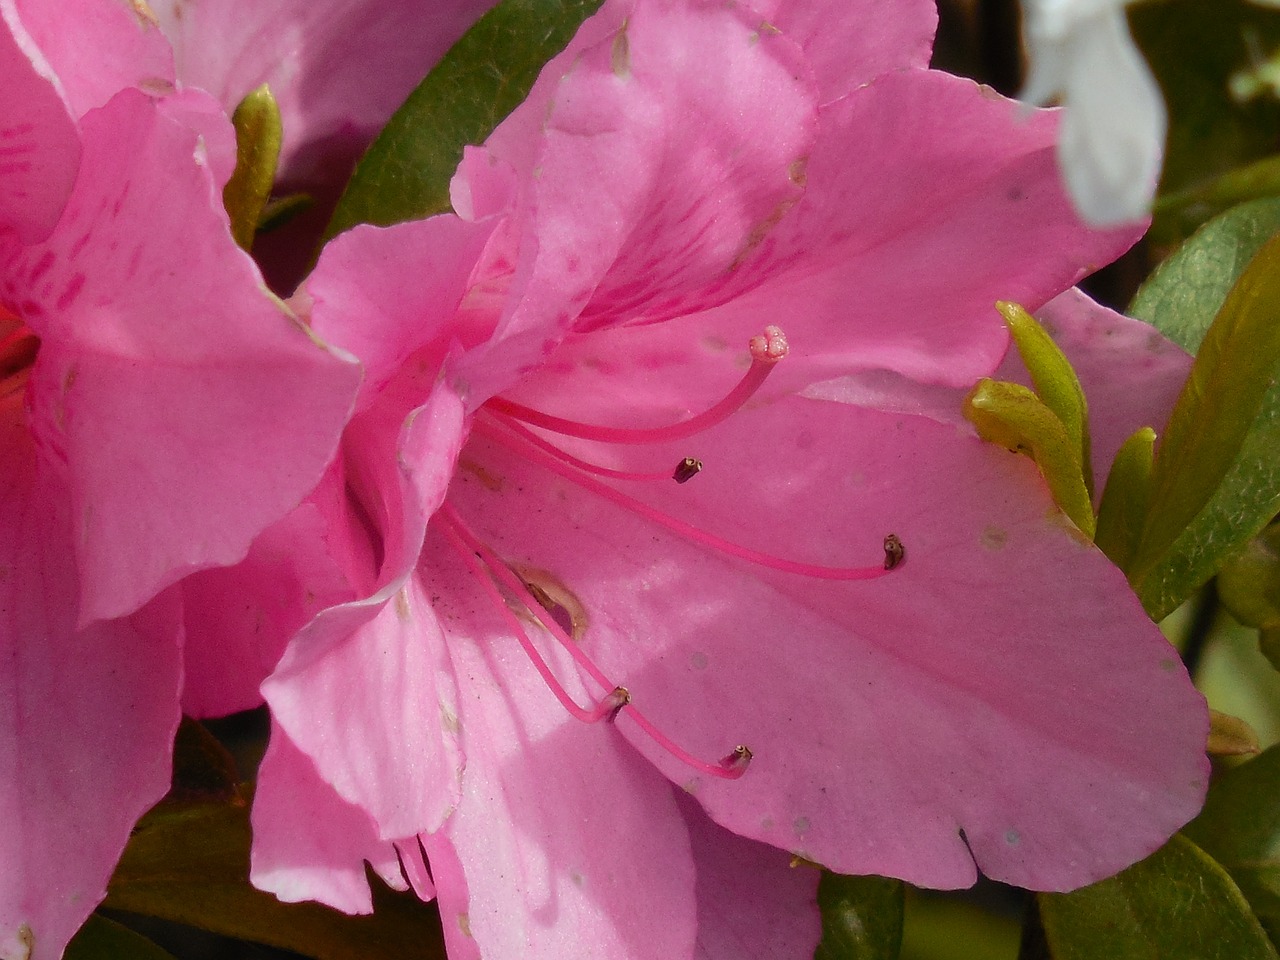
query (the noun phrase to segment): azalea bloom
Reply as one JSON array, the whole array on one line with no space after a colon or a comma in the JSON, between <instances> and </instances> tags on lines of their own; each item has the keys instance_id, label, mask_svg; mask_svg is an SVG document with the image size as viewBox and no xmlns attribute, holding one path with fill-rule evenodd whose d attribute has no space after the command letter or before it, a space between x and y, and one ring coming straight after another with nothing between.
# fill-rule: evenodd
<instances>
[{"instance_id":1,"label":"azalea bloom","mask_svg":"<svg viewBox=\"0 0 1280 960\"><path fill-rule=\"evenodd\" d=\"M1024 36L1029 62L1029 75L1021 98L1040 105L1060 97L1066 111L1059 138L1059 156L1068 188L1080 214L1088 222L1101 228L1147 217L1159 176L1167 123L1166 111L1160 89L1130 35L1124 12L1125 0L1023 0Z\"/></svg>"},{"instance_id":2,"label":"azalea bloom","mask_svg":"<svg viewBox=\"0 0 1280 960\"><path fill-rule=\"evenodd\" d=\"M6 866L0 886L0 956L54 958L100 899L134 820L168 788L170 747L180 714L182 610L174 583L196 569L241 561L256 533L292 509L321 476L349 410L358 376L355 364L322 346L263 286L254 265L231 241L205 144L220 109L193 96L162 104L129 89L82 115L69 103L54 70L11 4L4 4L0 42L0 150L0 408L4 449L0 462L0 635L6 708L0 743L6 771L0 844Z\"/></svg>"},{"instance_id":3,"label":"azalea bloom","mask_svg":"<svg viewBox=\"0 0 1280 960\"><path fill-rule=\"evenodd\" d=\"M289 566L289 593L303 600L309 570L337 602L295 636L263 686L274 724L255 799L253 882L281 896L367 912L366 860L391 884L438 897L451 956L809 956L818 937L814 870L790 867L793 854L850 873L882 873L937 887L968 886L979 872L1036 889L1067 889L1104 877L1152 851L1199 808L1206 780L1204 703L1117 571L1055 510L1035 469L935 412L1002 361L1008 338L991 304L1004 296L1037 308L1135 237L1086 230L1057 186L1052 115L1018 122L1017 106L926 67L934 13L929 5L770 4L768 10L643 0L605 5L454 181L455 217L351 232L331 244L295 302L318 333L361 357L367 373L337 461L294 521L308 531ZM231 700L271 669L280 637L251 673L242 657L220 676L210 652L199 684Z\"/></svg>"}]
</instances>

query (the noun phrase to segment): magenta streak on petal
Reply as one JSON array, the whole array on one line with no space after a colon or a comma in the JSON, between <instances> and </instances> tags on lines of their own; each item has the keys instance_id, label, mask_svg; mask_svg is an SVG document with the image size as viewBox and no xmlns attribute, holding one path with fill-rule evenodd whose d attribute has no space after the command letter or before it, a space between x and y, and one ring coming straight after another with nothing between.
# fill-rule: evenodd
<instances>
[{"instance_id":1,"label":"magenta streak on petal","mask_svg":"<svg viewBox=\"0 0 1280 960\"><path fill-rule=\"evenodd\" d=\"M547 454L538 449L519 445L512 437L478 419L473 425L473 432L499 443L512 451L619 506L643 517L692 542L761 566L819 579L848 581L877 579L889 572L883 563L866 567L833 567L806 563L773 556L724 539L662 512L566 465L558 458Z\"/></svg>"},{"instance_id":2,"label":"magenta streak on petal","mask_svg":"<svg viewBox=\"0 0 1280 960\"><path fill-rule=\"evenodd\" d=\"M444 503L433 519L512 627L518 640L553 693L570 714L584 722L593 723L607 716L612 717L625 707L628 715L658 746L689 767L701 773L721 779L736 780L746 772L753 753L740 744L717 764L695 757L677 744L632 704L625 687L612 683L533 596L518 577L491 551L467 529L464 521L449 504ZM598 684L609 691L592 711L584 710L575 703L556 679L485 572L485 567L491 576L512 591L553 637ZM475 561L476 555L483 561L484 568Z\"/></svg>"},{"instance_id":3,"label":"magenta streak on petal","mask_svg":"<svg viewBox=\"0 0 1280 960\"><path fill-rule=\"evenodd\" d=\"M775 365L787 355L789 349L784 333L777 326L767 326L763 334L752 338L749 343L752 359L751 367L739 382L722 400L700 414L670 426L655 428L624 428L582 423L550 415L500 397L492 397L485 405L518 420L568 436L607 443L626 444L660 443L692 437L723 421L739 409L762 385Z\"/></svg>"},{"instance_id":4,"label":"magenta streak on petal","mask_svg":"<svg viewBox=\"0 0 1280 960\"><path fill-rule=\"evenodd\" d=\"M672 474L670 470L660 473L641 473L615 470L580 459L554 445L523 426L511 417L488 411L491 416L505 428L554 457L587 473L621 480L640 481L672 481Z\"/></svg>"}]
</instances>

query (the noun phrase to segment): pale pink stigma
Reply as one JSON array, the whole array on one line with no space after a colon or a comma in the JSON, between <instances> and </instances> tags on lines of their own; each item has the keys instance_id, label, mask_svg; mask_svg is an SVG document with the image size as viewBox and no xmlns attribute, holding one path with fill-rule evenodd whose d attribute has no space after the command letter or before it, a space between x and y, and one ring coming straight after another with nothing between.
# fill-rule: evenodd
<instances>
[{"instance_id":1,"label":"pale pink stigma","mask_svg":"<svg viewBox=\"0 0 1280 960\"><path fill-rule=\"evenodd\" d=\"M884 576L892 567L884 562L865 567L834 567L806 563L778 557L731 542L662 512L566 465L561 459L545 453L539 448L531 449L519 446L508 436L477 420L474 432L502 444L509 449L622 508L641 516L694 543L749 562L784 572L828 580L868 580Z\"/></svg>"},{"instance_id":2,"label":"pale pink stigma","mask_svg":"<svg viewBox=\"0 0 1280 960\"><path fill-rule=\"evenodd\" d=\"M530 592L521 579L469 530L452 506L445 502L436 514L437 524L491 599L500 609L524 650L552 692L569 713L582 722L593 723L606 718L613 720L623 711L659 747L687 766L701 773L721 779L738 779L745 773L752 751L740 745L724 760L714 763L698 758L678 745L636 707L627 688L611 682ZM514 594L579 666L608 693L590 710L579 706L558 681L498 591L494 580Z\"/></svg>"},{"instance_id":3,"label":"pale pink stigma","mask_svg":"<svg viewBox=\"0 0 1280 960\"><path fill-rule=\"evenodd\" d=\"M775 365L787 355L789 348L783 332L777 326L767 326L763 335L754 336L748 344L752 359L751 367L735 387L719 402L705 411L679 423L657 428L627 428L583 423L550 415L501 397L493 397L484 404L487 408L537 427L568 436L594 441L628 445L667 442L692 437L723 421L739 409L763 384Z\"/></svg>"}]
</instances>

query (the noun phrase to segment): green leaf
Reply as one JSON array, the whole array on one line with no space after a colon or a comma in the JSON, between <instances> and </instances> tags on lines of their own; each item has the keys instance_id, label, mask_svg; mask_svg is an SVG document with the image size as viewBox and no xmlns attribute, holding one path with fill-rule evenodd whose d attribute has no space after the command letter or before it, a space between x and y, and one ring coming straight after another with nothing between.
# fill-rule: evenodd
<instances>
[{"instance_id":1,"label":"green leaf","mask_svg":"<svg viewBox=\"0 0 1280 960\"><path fill-rule=\"evenodd\" d=\"M1231 290L1202 343L1188 381L1175 406L1154 463L1148 514L1128 572L1145 605L1153 598L1145 581L1216 494L1235 470L1246 470L1249 483L1245 490L1226 489L1227 503L1217 503L1215 512L1224 511L1222 529L1216 531L1217 559L1256 533L1280 505L1280 466L1274 448L1259 449L1248 446L1256 419L1268 426L1278 398L1271 387L1280 352L1280 237L1264 244ZM1200 583L1182 582L1180 589L1186 596ZM1162 594L1169 590L1162 574L1154 581Z\"/></svg>"},{"instance_id":2,"label":"green leaf","mask_svg":"<svg viewBox=\"0 0 1280 960\"><path fill-rule=\"evenodd\" d=\"M1092 539L1095 529L1095 521L1090 497L1085 483L1080 446L1070 438L1061 420L1029 389L1022 385L983 378L965 399L964 413L984 439L1032 457L1043 475L1057 504L1079 529Z\"/></svg>"},{"instance_id":3,"label":"green leaf","mask_svg":"<svg viewBox=\"0 0 1280 960\"><path fill-rule=\"evenodd\" d=\"M1266 95L1242 103L1231 97L1232 77L1257 65L1280 44L1280 15L1246 0L1166 0L1160 3L1140 3L1129 6L1133 33L1158 78L1169 109L1170 122L1161 187L1163 193L1185 192L1274 152L1280 136L1280 102ZM1201 221L1218 211L1211 205L1199 204L1176 211L1158 213L1152 232L1158 243L1175 242L1188 234Z\"/></svg>"},{"instance_id":4,"label":"green leaf","mask_svg":"<svg viewBox=\"0 0 1280 960\"><path fill-rule=\"evenodd\" d=\"M1020 305L1001 300L995 305L1003 317L1021 357L1032 379L1036 393L1042 402L1062 421L1069 439L1080 448L1080 463L1091 463L1087 405L1083 389L1068 359L1043 327ZM1084 470L1085 487L1091 492L1092 471Z\"/></svg>"},{"instance_id":5,"label":"green leaf","mask_svg":"<svg viewBox=\"0 0 1280 960\"><path fill-rule=\"evenodd\" d=\"M474 24L401 106L359 162L326 231L329 238L359 223L388 225L450 210L448 187L466 144L479 144L526 97L544 64L567 46L580 24L598 8L602 0L505 0Z\"/></svg>"},{"instance_id":6,"label":"green leaf","mask_svg":"<svg viewBox=\"0 0 1280 960\"><path fill-rule=\"evenodd\" d=\"M1147 510L1156 433L1149 427L1142 427L1127 439L1118 451L1110 469L1099 508L1095 543L1118 567L1127 571Z\"/></svg>"},{"instance_id":7,"label":"green leaf","mask_svg":"<svg viewBox=\"0 0 1280 960\"><path fill-rule=\"evenodd\" d=\"M1276 746L1216 778L1212 785L1203 811L1184 831L1188 835L1228 871L1273 939L1280 935L1280 746Z\"/></svg>"},{"instance_id":8,"label":"green leaf","mask_svg":"<svg viewBox=\"0 0 1280 960\"><path fill-rule=\"evenodd\" d=\"M1276 960L1276 950L1226 870L1187 838L1176 834L1165 847L1117 876L1072 893L1038 895L1045 935L1053 960L1204 960L1211 957L1235 960Z\"/></svg>"},{"instance_id":9,"label":"green leaf","mask_svg":"<svg viewBox=\"0 0 1280 960\"><path fill-rule=\"evenodd\" d=\"M1162 263L1142 285L1129 307L1129 315L1153 324L1166 336L1192 353L1196 351L1235 282L1264 243L1280 231L1280 199L1267 199L1241 205L1207 223L1190 239Z\"/></svg>"},{"instance_id":10,"label":"green leaf","mask_svg":"<svg viewBox=\"0 0 1280 960\"><path fill-rule=\"evenodd\" d=\"M904 911L904 886L901 881L873 876L849 877L824 871L818 890L818 901L822 913L823 937L815 953L815 960L897 960L901 949Z\"/></svg>"},{"instance_id":11,"label":"green leaf","mask_svg":"<svg viewBox=\"0 0 1280 960\"><path fill-rule=\"evenodd\" d=\"M91 916L71 940L63 955L63 960L151 960L174 960L173 956L150 940L115 921L95 914Z\"/></svg>"},{"instance_id":12,"label":"green leaf","mask_svg":"<svg viewBox=\"0 0 1280 960\"><path fill-rule=\"evenodd\" d=\"M235 169L223 190L223 202L230 218L232 234L237 244L246 251L251 249L263 210L267 203L274 182L282 140L282 126L279 108L267 85L263 84L245 96L233 113L232 122L236 133L237 157Z\"/></svg>"},{"instance_id":13,"label":"green leaf","mask_svg":"<svg viewBox=\"0 0 1280 960\"><path fill-rule=\"evenodd\" d=\"M1218 576L1218 596L1231 614L1241 623L1253 627L1280 626L1280 526L1273 524L1224 564Z\"/></svg>"},{"instance_id":14,"label":"green leaf","mask_svg":"<svg viewBox=\"0 0 1280 960\"><path fill-rule=\"evenodd\" d=\"M248 803L165 804L150 811L138 825L109 884L104 906L182 923L230 936L292 950L322 960L401 960L405 957L445 960L438 911L410 894L391 891L369 870L375 911L372 916L348 916L314 903L286 904L252 887L248 882L250 834Z\"/></svg>"}]
</instances>

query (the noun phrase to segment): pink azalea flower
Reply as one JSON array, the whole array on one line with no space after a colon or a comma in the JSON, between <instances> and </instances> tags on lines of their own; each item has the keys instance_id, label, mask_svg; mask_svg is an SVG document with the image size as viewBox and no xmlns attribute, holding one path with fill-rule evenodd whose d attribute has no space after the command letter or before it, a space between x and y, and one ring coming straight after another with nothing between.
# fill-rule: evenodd
<instances>
[{"instance_id":1,"label":"pink azalea flower","mask_svg":"<svg viewBox=\"0 0 1280 960\"><path fill-rule=\"evenodd\" d=\"M999 365L1009 344L992 304L1002 296L1037 308L1132 241L1134 233L1087 231L1058 187L1052 115L1017 121L1017 106L969 83L924 69L934 14L928 4L773 5L762 11L671 0L608 3L543 74L526 104L465 160L453 187L458 218L352 231L331 244L297 300L318 333L361 357L367 372L339 458L305 508L308 537L290 578L318 569L327 591L351 597L323 611L292 641L262 687L275 723L255 802L254 882L288 900L317 899L352 912L369 910L364 860L393 885L438 898L452 958L594 954L642 958L810 955L818 935L814 870L790 867L792 854L850 873L882 873L941 888L970 885L978 873L1037 889L1070 889L1116 871L1154 849L1199 808L1207 774L1203 701L1119 574L1054 508L1035 469L935 411ZM1064 323L1113 323L1088 307L1066 308Z\"/></svg>"},{"instance_id":2,"label":"pink azalea flower","mask_svg":"<svg viewBox=\"0 0 1280 960\"><path fill-rule=\"evenodd\" d=\"M0 82L8 92L0 106L0 443L0 646L7 719L0 726L0 754L5 765L0 844L6 866L0 886L0 957L53 959L105 893L106 880L137 817L167 790L171 741L179 718L181 605L172 584L196 569L241 561L256 533L296 506L330 460L359 379L356 365L319 344L263 286L254 265L232 242L200 136L183 121L201 112L196 101L160 105L133 89L80 116L66 105L54 73L10 4L4 4L0 48Z\"/></svg>"}]
</instances>

